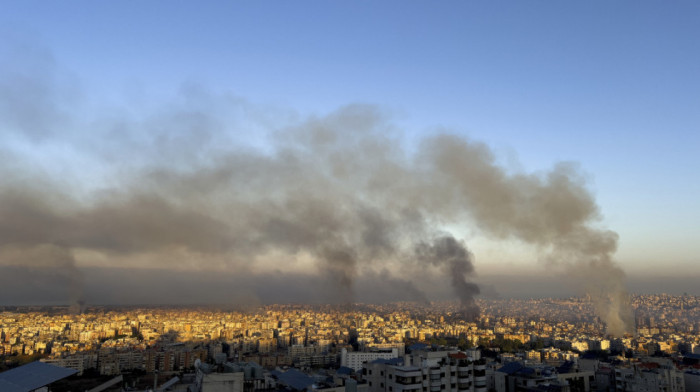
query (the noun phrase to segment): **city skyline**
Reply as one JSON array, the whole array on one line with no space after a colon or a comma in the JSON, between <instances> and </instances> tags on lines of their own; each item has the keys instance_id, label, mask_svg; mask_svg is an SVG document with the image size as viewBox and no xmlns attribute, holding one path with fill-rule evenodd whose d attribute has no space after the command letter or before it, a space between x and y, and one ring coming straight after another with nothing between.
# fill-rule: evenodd
<instances>
[{"instance_id":1,"label":"city skyline","mask_svg":"<svg viewBox=\"0 0 700 392\"><path fill-rule=\"evenodd\" d=\"M476 296L569 296L594 291L616 303L628 292L696 294L700 187L693 179L700 148L697 75L700 8L693 4L666 7L648 2L530 5L355 3L310 3L307 10L291 4L142 4L117 4L16 2L0 20L0 176L0 291L3 304L54 303L135 303L150 296L157 303L251 300L266 303L320 298L333 302L352 302L360 297L389 301L461 298L466 305Z\"/></svg>"},{"instance_id":2,"label":"city skyline","mask_svg":"<svg viewBox=\"0 0 700 392\"><path fill-rule=\"evenodd\" d=\"M454 301L427 305L407 302L358 306L301 304L256 306L234 309L229 306L89 306L81 310L60 306L0 307L3 316L0 328L0 369L5 379L13 379L33 360L77 371L77 377L53 383L52 390L71 390L104 383L104 378L118 376L111 381L142 390L169 379L168 384L198 390L194 373L215 384L224 377L233 383L227 390L236 391L246 377L257 379L255 390L279 389L279 383L297 390L322 390L348 382L365 390L387 392L397 389L390 384L396 377L389 374L384 381L376 376L389 371L416 372L419 366L449 376L455 369L454 386L437 378L411 381L416 392L421 384L439 389L484 392L509 390L497 381L507 374L552 388L554 383L564 391L606 391L610 385L627 384L625 390L664 390L671 381L673 390L694 391L698 380L698 336L699 296L632 295L630 304L635 310L635 328L622 336L609 336L591 301L579 298L553 299L477 299L481 314L473 322L462 318L462 306ZM312 383L315 374L326 380L321 387L303 388ZM449 356L463 362L448 364L438 360ZM524 369L520 374L513 374L512 369ZM465 366L474 366L472 376ZM346 378L326 378L330 374ZM397 380L404 387L406 380Z\"/></svg>"}]
</instances>

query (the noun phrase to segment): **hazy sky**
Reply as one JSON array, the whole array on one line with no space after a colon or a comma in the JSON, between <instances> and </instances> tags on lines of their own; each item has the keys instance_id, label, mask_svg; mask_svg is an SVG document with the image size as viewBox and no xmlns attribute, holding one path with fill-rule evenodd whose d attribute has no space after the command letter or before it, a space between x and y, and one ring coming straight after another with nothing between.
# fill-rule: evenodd
<instances>
[{"instance_id":1,"label":"hazy sky","mask_svg":"<svg viewBox=\"0 0 700 392\"><path fill-rule=\"evenodd\" d=\"M514 185L523 177L539 193L555 189L546 179L564 161L571 167L572 189L583 189L586 209L575 223L620 235L614 262L627 273L633 292L654 282L649 276L664 276L658 290L668 291L674 277L684 278L676 290L700 293L688 276L700 276L700 180L700 4L694 2L666 3L647 1L593 2L386 1L84 2L4 1L0 18L0 155L4 218L14 226L26 221L46 229L46 236L30 239L8 224L0 249L7 269L2 281L23 281L22 264L45 257L53 265L70 265L80 277L62 276L67 282L106 278L92 269L105 267L190 269L239 268L247 256L246 274L256 277L272 269L279 272L292 254L295 275L319 268L330 276L363 274L304 259L323 258L327 249L309 248L306 238L292 245L260 229L279 243L262 252L246 241L246 252L230 244L233 222L256 222L231 211L244 200L226 196L242 187L253 193L267 187L249 184L257 178L276 182L273 187L289 208L288 177L277 172L297 161L303 176L314 164L309 154L354 152L368 142L385 161L363 149L367 160L379 164L362 169L399 167L399 178L417 178L425 166L407 162L424 156L424 140L448 134L468 143L464 151L488 150L481 162ZM429 218L426 227L398 237L417 239L419 230L447 230L472 252L477 284L480 274L499 290L493 276L508 275L508 287L499 291L521 295L512 276L547 274L546 242L522 233L523 228L481 217L478 207L466 207ZM387 195L351 198L349 189L367 179L322 172L323 181L309 180L308 189L333 189L325 197L380 208L388 208ZM370 136L353 138L326 151L305 145L304 129L324 129L337 136L367 128ZM232 186L193 196L186 186L208 188L197 182L202 172L209 182L223 166L256 168L220 177ZM167 215L168 220L150 229L168 233L142 239L117 236ZM430 295L430 288L410 280L411 273L388 278L384 269L373 266L371 279L396 279L397 288L410 281ZM425 218L432 203L400 197L397 205L418 207ZM373 252L357 255L359 272L367 268L362 259L383 256ZM387 218L401 227L411 219L389 214ZM245 199L245 206L259 213L261 206ZM363 219L347 227L369 227ZM343 246L355 245L355 239L342 238ZM18 296L14 302L42 300ZM165 265L163 255L178 261ZM81 295L95 295L89 286ZM337 162L334 156L318 163ZM201 272L196 281L208 281Z\"/></svg>"}]
</instances>

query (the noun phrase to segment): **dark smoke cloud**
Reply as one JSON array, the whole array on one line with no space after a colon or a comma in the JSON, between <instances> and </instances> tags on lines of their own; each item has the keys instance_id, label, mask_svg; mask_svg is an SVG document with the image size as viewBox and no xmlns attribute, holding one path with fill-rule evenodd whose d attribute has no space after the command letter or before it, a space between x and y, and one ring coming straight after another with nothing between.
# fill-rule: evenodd
<instances>
[{"instance_id":1,"label":"dark smoke cloud","mask_svg":"<svg viewBox=\"0 0 700 392\"><path fill-rule=\"evenodd\" d=\"M84 296L94 304L125 305L163 304L170 305L217 305L250 308L263 304L285 303L334 304L345 304L335 293L336 288L331 282L321 279L318 274L274 271L263 274L251 274L231 269L226 271L201 269L173 270L158 268L106 268L82 267ZM0 266L0 305L65 304L68 299L67 289L71 279L63 272L59 273L57 268L29 268L22 266ZM411 282L398 278L388 271L364 274L354 282L354 300L364 303L380 303L406 301L428 304L428 297ZM430 293L437 300L447 300L455 297L450 291L443 293ZM441 280L439 276L430 278L429 283L439 285Z\"/></svg>"},{"instance_id":2,"label":"dark smoke cloud","mask_svg":"<svg viewBox=\"0 0 700 392\"><path fill-rule=\"evenodd\" d=\"M595 224L600 218L598 207L575 166L571 164L559 164L550 172L543 175L527 174L510 174L498 166L492 153L484 144L471 142L451 135L441 135L427 141L423 158L437 182L435 186L444 192L436 193L435 207L456 215L467 213L483 231L500 238L515 238L537 246L548 261L565 267L573 284L581 286L592 297L599 316L606 321L609 333L619 336L633 329L633 316L624 283L624 271L611 259L617 247L617 233L596 228Z\"/></svg>"},{"instance_id":3,"label":"dark smoke cloud","mask_svg":"<svg viewBox=\"0 0 700 392\"><path fill-rule=\"evenodd\" d=\"M76 313L80 312L84 303L84 274L77 266L71 250L64 247L48 244L29 246L5 245L0 247L0 283L3 302L10 304L13 298L19 303L25 303L26 298L22 298L28 293L30 297L38 293L44 293L36 301L40 303L52 302L59 298L64 300L58 303L70 303ZM58 290L46 290L52 287ZM22 291L24 295L18 296Z\"/></svg>"},{"instance_id":4,"label":"dark smoke cloud","mask_svg":"<svg viewBox=\"0 0 700 392\"><path fill-rule=\"evenodd\" d=\"M544 258L566 268L594 298L600 316L606 320L611 333L618 334L631 329L622 272L612 259L617 243L617 234L596 228L600 213L577 167L562 163L546 173L511 173L500 166L487 145L445 133L428 136L414 145L406 145L400 133L379 109L365 105L350 105L325 116L284 123L243 117L250 105L192 88L184 89L177 104L145 117L108 115L89 119L78 117L61 122L82 129L59 136L54 132L37 133L41 125L22 120L3 123L16 134L26 135L26 144L37 150L56 143L67 147L95 167L73 165L65 180L56 179L56 173L41 174L30 159L14 164L12 170L1 168L0 197L0 265L76 270L76 264L115 264L138 260L145 267L175 270L233 270L244 276L256 277L275 269L318 277L317 293L326 302L348 303L359 297L357 287L367 278L387 287L377 294L401 292L407 299L426 301L417 283L426 271L440 271L471 318L478 312L473 299L478 293L470 253L448 228L472 226L491 238L519 240L539 248ZM28 112L64 113L58 103L34 102L15 88L11 94L0 90L2 109ZM255 149L244 131L246 126L267 128L270 137ZM26 254L26 263L8 255L7 249ZM56 87L41 78L32 82L48 84L48 91ZM52 249L63 257L35 249ZM9 144L0 150L15 153ZM239 117L231 118L226 109Z\"/></svg>"},{"instance_id":5,"label":"dark smoke cloud","mask_svg":"<svg viewBox=\"0 0 700 392\"><path fill-rule=\"evenodd\" d=\"M445 270L455 293L460 300L466 317L473 320L478 315L479 311L474 298L480 291L477 285L466 280L474 271L470 253L462 244L453 237L449 235L445 235L437 238L431 243L421 243L416 246L416 254L419 260L441 267Z\"/></svg>"}]
</instances>

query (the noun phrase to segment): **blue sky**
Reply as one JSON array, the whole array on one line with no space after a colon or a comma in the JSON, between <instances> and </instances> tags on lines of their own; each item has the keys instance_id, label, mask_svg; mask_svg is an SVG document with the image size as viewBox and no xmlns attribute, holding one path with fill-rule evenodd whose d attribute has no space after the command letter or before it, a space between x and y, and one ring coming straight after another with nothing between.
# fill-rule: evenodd
<instances>
[{"instance_id":1,"label":"blue sky","mask_svg":"<svg viewBox=\"0 0 700 392\"><path fill-rule=\"evenodd\" d=\"M95 112L147 116L149 111L172 104L184 86L196 86L215 95L236 97L284 118L325 114L350 103L367 103L383 108L408 139L444 129L490 144L504 165L528 172L545 171L558 161L576 161L587 175L604 217L603 224L621 234L618 258L625 269L673 275L668 266L687 270L696 267L700 250L700 184L697 173L700 161L700 4L693 2L666 3L646 1L600 2L374 1L136 2L80 2L4 1L0 23L0 71L51 78L67 111L90 108L91 114L70 114L90 120ZM60 156L64 167L83 166L100 156L77 156L57 143L26 139L6 129L0 132L0 144L48 161ZM82 126L71 130L71 141L89 138L90 128Z\"/></svg>"}]
</instances>

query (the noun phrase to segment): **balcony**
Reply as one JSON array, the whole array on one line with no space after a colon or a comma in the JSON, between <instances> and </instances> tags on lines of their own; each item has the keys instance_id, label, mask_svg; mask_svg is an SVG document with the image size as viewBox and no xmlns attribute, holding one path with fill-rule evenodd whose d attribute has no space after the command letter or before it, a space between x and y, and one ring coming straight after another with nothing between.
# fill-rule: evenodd
<instances>
[{"instance_id":1,"label":"balcony","mask_svg":"<svg viewBox=\"0 0 700 392\"><path fill-rule=\"evenodd\" d=\"M402 386L398 386L397 385L393 392L420 392L423 388L419 385L403 385Z\"/></svg>"},{"instance_id":2,"label":"balcony","mask_svg":"<svg viewBox=\"0 0 700 392\"><path fill-rule=\"evenodd\" d=\"M407 386L409 385L416 386L420 387L422 384L422 380L418 377L407 377L397 376L396 379L396 383L402 385Z\"/></svg>"}]
</instances>

